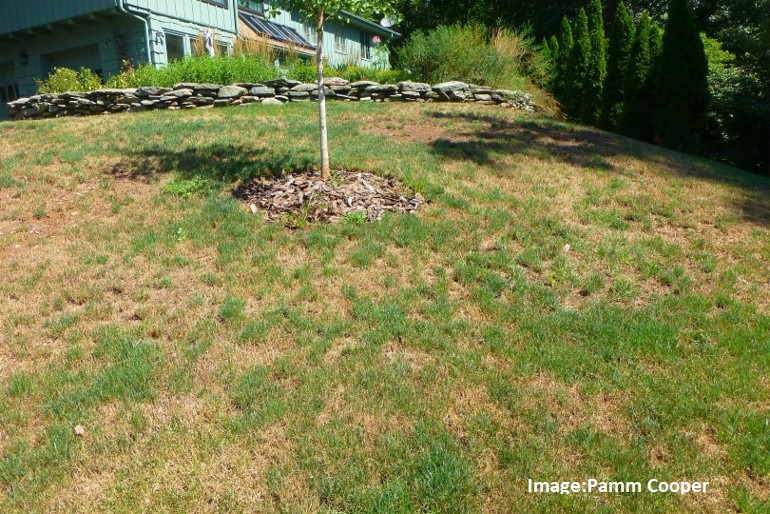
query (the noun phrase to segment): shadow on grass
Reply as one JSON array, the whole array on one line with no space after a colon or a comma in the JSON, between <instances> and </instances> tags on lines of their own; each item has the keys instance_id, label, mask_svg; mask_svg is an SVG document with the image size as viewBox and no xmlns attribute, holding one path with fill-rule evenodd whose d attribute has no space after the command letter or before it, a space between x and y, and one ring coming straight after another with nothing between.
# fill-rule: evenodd
<instances>
[{"instance_id":1,"label":"shadow on grass","mask_svg":"<svg viewBox=\"0 0 770 514\"><path fill-rule=\"evenodd\" d=\"M112 174L116 177L149 182L164 174L175 173L183 179L200 178L229 184L261 177L279 177L283 175L318 167L316 155L301 151L294 153L276 152L268 148L259 148L243 145L217 143L205 146L191 146L184 148L167 148L159 146L143 149L127 155L125 159L113 167Z\"/></svg>"},{"instance_id":2,"label":"shadow on grass","mask_svg":"<svg viewBox=\"0 0 770 514\"><path fill-rule=\"evenodd\" d=\"M455 132L453 139L441 138L436 140L431 144L433 153L445 158L460 160L471 160L478 164L495 164L497 155L523 154L537 158L558 159L570 164L594 169L611 170L615 167L606 158L618 154L616 138L595 131L585 130L566 130L562 128L532 121L513 122L492 116L472 113L459 113L429 112L430 116L435 118L483 125L477 129Z\"/></svg>"},{"instance_id":3,"label":"shadow on grass","mask_svg":"<svg viewBox=\"0 0 770 514\"><path fill-rule=\"evenodd\" d=\"M547 120L524 120L513 122L493 116L465 113L430 112L431 117L456 122L472 123L475 128L451 133L455 137L435 139L431 144L432 152L443 158L457 160L469 160L481 165L495 165L497 156L508 155L520 155L548 161L557 161L589 169L611 171L623 173L623 169L607 160L613 156L623 155L650 162L674 176L691 177L720 183L741 190L740 198L733 200L734 206L741 211L744 221L770 226L770 178L719 164L701 157L678 153L670 150L595 129L585 129Z\"/></svg>"}]
</instances>

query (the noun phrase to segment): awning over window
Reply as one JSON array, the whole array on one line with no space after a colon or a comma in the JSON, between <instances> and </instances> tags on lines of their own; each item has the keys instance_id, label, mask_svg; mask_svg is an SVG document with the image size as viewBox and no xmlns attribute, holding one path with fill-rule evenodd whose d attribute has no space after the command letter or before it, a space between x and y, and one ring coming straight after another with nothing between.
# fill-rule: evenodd
<instances>
[{"instance_id":1,"label":"awning over window","mask_svg":"<svg viewBox=\"0 0 770 514\"><path fill-rule=\"evenodd\" d=\"M291 28L245 12L239 12L240 19L251 29L259 35L284 43L288 43L315 50L315 46L302 37L297 31Z\"/></svg>"}]
</instances>

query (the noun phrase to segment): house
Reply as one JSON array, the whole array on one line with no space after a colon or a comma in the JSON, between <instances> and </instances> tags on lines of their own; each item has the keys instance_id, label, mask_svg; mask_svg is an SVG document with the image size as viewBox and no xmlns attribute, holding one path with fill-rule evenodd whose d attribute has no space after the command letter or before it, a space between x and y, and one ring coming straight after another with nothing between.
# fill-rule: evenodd
<instances>
[{"instance_id":1,"label":"house","mask_svg":"<svg viewBox=\"0 0 770 514\"><path fill-rule=\"evenodd\" d=\"M315 54L316 31L294 12L285 12L271 7L270 3L253 0L65 0L11 0L0 18L0 119L7 117L6 102L36 93L36 79L45 78L54 67L89 68L106 79L119 73L125 61L163 66L169 62L202 51L200 43L207 32L212 35L214 49L217 54L229 54L238 38L258 39L280 50L291 51L303 56ZM326 27L324 51L331 65L354 64L389 68L387 54L374 51L373 41L376 37L386 41L398 36L396 32L360 17L345 13L343 21L329 23Z\"/></svg>"}]
</instances>

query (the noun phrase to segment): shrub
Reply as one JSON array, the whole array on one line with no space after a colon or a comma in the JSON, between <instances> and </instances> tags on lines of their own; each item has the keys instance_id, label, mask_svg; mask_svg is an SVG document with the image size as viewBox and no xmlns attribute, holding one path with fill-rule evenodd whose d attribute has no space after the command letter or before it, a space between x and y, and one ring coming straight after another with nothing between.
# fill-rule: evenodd
<instances>
[{"instance_id":1,"label":"shrub","mask_svg":"<svg viewBox=\"0 0 770 514\"><path fill-rule=\"evenodd\" d=\"M330 71L330 75L336 75L352 82L363 80L375 81L383 84L388 83L394 84L403 80L408 80L409 76L404 72L400 70L385 70L355 66L350 66L340 69Z\"/></svg>"},{"instance_id":2,"label":"shrub","mask_svg":"<svg viewBox=\"0 0 770 514\"><path fill-rule=\"evenodd\" d=\"M536 82L544 83L547 79L547 62L535 48L534 42L526 29L518 33L509 30L501 29L492 38L487 29L480 25L456 26L441 26L429 32L416 31L398 51L398 65L412 79L433 84L451 80L490 85L509 86L527 76L533 76Z\"/></svg>"},{"instance_id":3,"label":"shrub","mask_svg":"<svg viewBox=\"0 0 770 514\"><path fill-rule=\"evenodd\" d=\"M186 82L229 84L236 82L262 82L276 77L277 73L272 63L268 62L264 57L253 55L236 55L238 56L215 57L201 56L189 57L183 60L174 61L164 68L156 68L151 65L143 65L134 70L129 70L109 80L107 84L111 87L132 87L153 86L170 87L177 83Z\"/></svg>"},{"instance_id":4,"label":"shrub","mask_svg":"<svg viewBox=\"0 0 770 514\"><path fill-rule=\"evenodd\" d=\"M707 147L712 158L724 161L732 165L755 171L760 171L768 150L767 125L770 114L770 106L762 100L762 82L757 75L745 69L735 66L735 56L721 48L720 42L701 34L709 66L708 83L711 98L707 112Z\"/></svg>"},{"instance_id":5,"label":"shrub","mask_svg":"<svg viewBox=\"0 0 770 514\"><path fill-rule=\"evenodd\" d=\"M80 92L96 90L102 87L102 83L100 77L87 68L82 68L78 71L63 67L61 68L55 68L49 76L43 80L37 80L37 85L38 93L49 93L53 94L76 91Z\"/></svg>"},{"instance_id":6,"label":"shrub","mask_svg":"<svg viewBox=\"0 0 770 514\"><path fill-rule=\"evenodd\" d=\"M313 83L317 81L317 70L315 62L308 60L297 59L287 64L285 71L286 77L293 80L298 80L305 83ZM325 77L327 72L325 68L324 73Z\"/></svg>"}]
</instances>

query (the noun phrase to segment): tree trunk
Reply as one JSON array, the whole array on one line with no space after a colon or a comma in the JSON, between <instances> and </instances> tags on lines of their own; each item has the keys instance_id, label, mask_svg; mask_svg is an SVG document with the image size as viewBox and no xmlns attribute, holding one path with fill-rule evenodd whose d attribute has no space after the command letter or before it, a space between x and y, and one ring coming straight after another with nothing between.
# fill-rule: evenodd
<instances>
[{"instance_id":1,"label":"tree trunk","mask_svg":"<svg viewBox=\"0 0 770 514\"><path fill-rule=\"evenodd\" d=\"M330 173L328 140L326 114L325 91L324 87L323 66L324 11L320 11L318 18L317 43L316 60L317 58L317 78L319 110L320 145L321 161L321 177L324 181L329 178Z\"/></svg>"}]
</instances>

